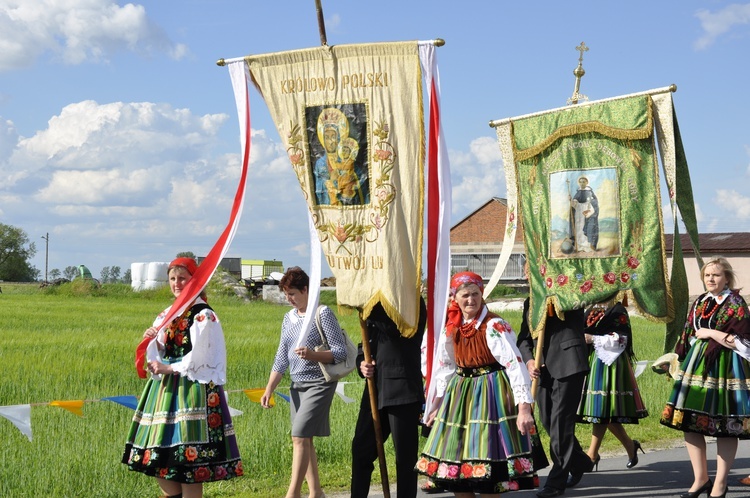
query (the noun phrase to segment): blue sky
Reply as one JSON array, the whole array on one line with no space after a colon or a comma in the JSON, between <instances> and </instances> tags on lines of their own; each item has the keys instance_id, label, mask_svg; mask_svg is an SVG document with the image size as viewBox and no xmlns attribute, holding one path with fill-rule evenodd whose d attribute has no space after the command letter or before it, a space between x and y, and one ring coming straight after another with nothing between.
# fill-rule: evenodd
<instances>
[{"instance_id":1,"label":"blue sky","mask_svg":"<svg viewBox=\"0 0 750 498\"><path fill-rule=\"evenodd\" d=\"M0 222L22 228L39 249L31 263L45 275L45 234L49 232L49 269L86 264L97 278L103 266L121 266L123 273L133 262L166 261L182 250L205 254L226 224L239 172L239 128L227 69L216 66L216 60L320 45L314 0L284 2L200 1L122 3L109 0L0 0ZM454 224L494 196L507 196L501 158L489 121L564 106L573 89L580 41L591 48L585 55L581 92L594 100L676 84L675 106L690 169L701 232L747 231L750 226L750 95L750 3L680 1L580 2L423 1L383 0L369 3L346 0L322 0L329 45L443 38L447 44L438 49L446 140L451 162ZM275 259L307 268L309 263L305 203L261 95L251 89L252 158L245 211L229 255L246 259Z\"/></svg>"}]
</instances>

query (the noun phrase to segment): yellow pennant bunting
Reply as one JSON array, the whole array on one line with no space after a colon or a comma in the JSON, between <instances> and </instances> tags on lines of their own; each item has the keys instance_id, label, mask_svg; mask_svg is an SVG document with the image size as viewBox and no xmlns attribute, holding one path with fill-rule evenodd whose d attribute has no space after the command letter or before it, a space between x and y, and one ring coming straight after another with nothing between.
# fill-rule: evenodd
<instances>
[{"instance_id":1,"label":"yellow pennant bunting","mask_svg":"<svg viewBox=\"0 0 750 498\"><path fill-rule=\"evenodd\" d=\"M265 391L265 389L261 388L254 388L250 389L246 389L243 391L248 398L253 402L260 403L261 398ZM274 407L275 404L274 397L271 397L269 404Z\"/></svg>"},{"instance_id":2,"label":"yellow pennant bunting","mask_svg":"<svg viewBox=\"0 0 750 498\"><path fill-rule=\"evenodd\" d=\"M50 406L54 406L62 408L71 412L83 418L82 408L85 401L81 400L61 401L57 400L49 402Z\"/></svg>"}]
</instances>

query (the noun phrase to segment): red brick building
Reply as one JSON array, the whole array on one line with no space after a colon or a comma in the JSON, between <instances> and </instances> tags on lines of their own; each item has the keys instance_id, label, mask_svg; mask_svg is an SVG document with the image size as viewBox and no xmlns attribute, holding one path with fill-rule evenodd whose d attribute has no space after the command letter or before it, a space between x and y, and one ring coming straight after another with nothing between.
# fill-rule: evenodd
<instances>
[{"instance_id":1,"label":"red brick building","mask_svg":"<svg viewBox=\"0 0 750 498\"><path fill-rule=\"evenodd\" d=\"M497 263L505 236L507 208L507 199L494 197L453 226L450 233L451 263L451 273L463 271L474 271L486 280L491 277ZM722 255L730 261L736 274L738 286L746 292L750 289L750 232L735 232L733 233L711 233L699 234L699 246L704 260L716 255ZM525 250L523 242L523 228L519 217L519 227L516 233L513 251L501 280L511 281L522 279L525 259ZM681 242L691 295L697 295L704 291L699 271L692 248L687 235L681 234ZM667 269L671 268L673 234L665 234L665 244L667 260Z\"/></svg>"},{"instance_id":2,"label":"red brick building","mask_svg":"<svg viewBox=\"0 0 750 498\"><path fill-rule=\"evenodd\" d=\"M506 199L494 197L453 226L450 233L451 263L451 273L463 271L472 271L480 275L485 279L489 279L493 272L498 261L505 236L506 224L506 217L508 208ZM523 276L523 267L525 260L525 252L523 242L523 231L519 221L519 227L516 233L513 252L501 280L520 280Z\"/></svg>"}]
</instances>

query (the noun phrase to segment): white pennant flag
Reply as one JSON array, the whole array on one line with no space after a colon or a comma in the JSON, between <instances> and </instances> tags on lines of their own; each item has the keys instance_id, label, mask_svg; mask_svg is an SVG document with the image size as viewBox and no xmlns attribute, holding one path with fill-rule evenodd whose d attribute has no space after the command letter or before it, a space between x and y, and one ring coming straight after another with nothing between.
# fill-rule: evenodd
<instances>
[{"instance_id":1,"label":"white pennant flag","mask_svg":"<svg viewBox=\"0 0 750 498\"><path fill-rule=\"evenodd\" d=\"M346 403L351 403L355 400L354 399L347 397L344 393L344 382L338 382L336 388L336 394Z\"/></svg>"},{"instance_id":2,"label":"white pennant flag","mask_svg":"<svg viewBox=\"0 0 750 498\"><path fill-rule=\"evenodd\" d=\"M32 439L32 433L30 415L31 417L31 405L27 404L23 405L13 405L0 407L0 415L7 419L12 423L31 441Z\"/></svg>"},{"instance_id":3,"label":"white pennant flag","mask_svg":"<svg viewBox=\"0 0 750 498\"><path fill-rule=\"evenodd\" d=\"M241 415L245 412L242 411L229 406L229 396L227 391L225 391L225 399L227 403L228 409L229 407L230 416L233 418Z\"/></svg>"},{"instance_id":4,"label":"white pennant flag","mask_svg":"<svg viewBox=\"0 0 750 498\"><path fill-rule=\"evenodd\" d=\"M648 361L642 360L644 361L638 361L636 364L634 375L636 378L641 375L648 365Z\"/></svg>"}]
</instances>

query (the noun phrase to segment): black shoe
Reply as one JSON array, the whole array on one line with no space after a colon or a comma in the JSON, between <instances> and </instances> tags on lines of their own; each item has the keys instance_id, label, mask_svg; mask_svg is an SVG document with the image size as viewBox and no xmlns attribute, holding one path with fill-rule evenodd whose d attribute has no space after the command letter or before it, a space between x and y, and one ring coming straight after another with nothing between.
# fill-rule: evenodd
<instances>
[{"instance_id":1,"label":"black shoe","mask_svg":"<svg viewBox=\"0 0 750 498\"><path fill-rule=\"evenodd\" d=\"M726 495L728 490L728 486L724 488L726 489L725 490L722 495L721 495L717 497L712 496L714 495L709 495L709 498L726 498Z\"/></svg>"},{"instance_id":2,"label":"black shoe","mask_svg":"<svg viewBox=\"0 0 750 498\"><path fill-rule=\"evenodd\" d=\"M544 488L536 493L536 496L540 498L550 498L564 495L564 490L560 490L555 488L548 487L544 487Z\"/></svg>"},{"instance_id":3,"label":"black shoe","mask_svg":"<svg viewBox=\"0 0 750 498\"><path fill-rule=\"evenodd\" d=\"M680 498L698 498L701 494L706 493L706 495L710 497L710 491L712 490L713 484L710 478L706 483L697 490L692 492L690 491L680 494Z\"/></svg>"},{"instance_id":4,"label":"black shoe","mask_svg":"<svg viewBox=\"0 0 750 498\"><path fill-rule=\"evenodd\" d=\"M566 488L574 487L580 482L585 472L592 472L596 465L598 468L598 463L599 459L592 461L587 458L590 465L585 468L581 469L580 468L570 472L568 479L566 483Z\"/></svg>"},{"instance_id":5,"label":"black shoe","mask_svg":"<svg viewBox=\"0 0 750 498\"><path fill-rule=\"evenodd\" d=\"M581 480L584 474L584 472L579 472L581 473L575 472L577 473L570 473L567 480L566 484L566 488L571 488L576 486Z\"/></svg>"},{"instance_id":6,"label":"black shoe","mask_svg":"<svg viewBox=\"0 0 750 498\"><path fill-rule=\"evenodd\" d=\"M633 458L629 459L626 465L627 468L632 468L636 466L639 462L637 453L639 449L644 455L646 453L642 448L641 443L637 440L633 440L633 451L634 455Z\"/></svg>"}]
</instances>

